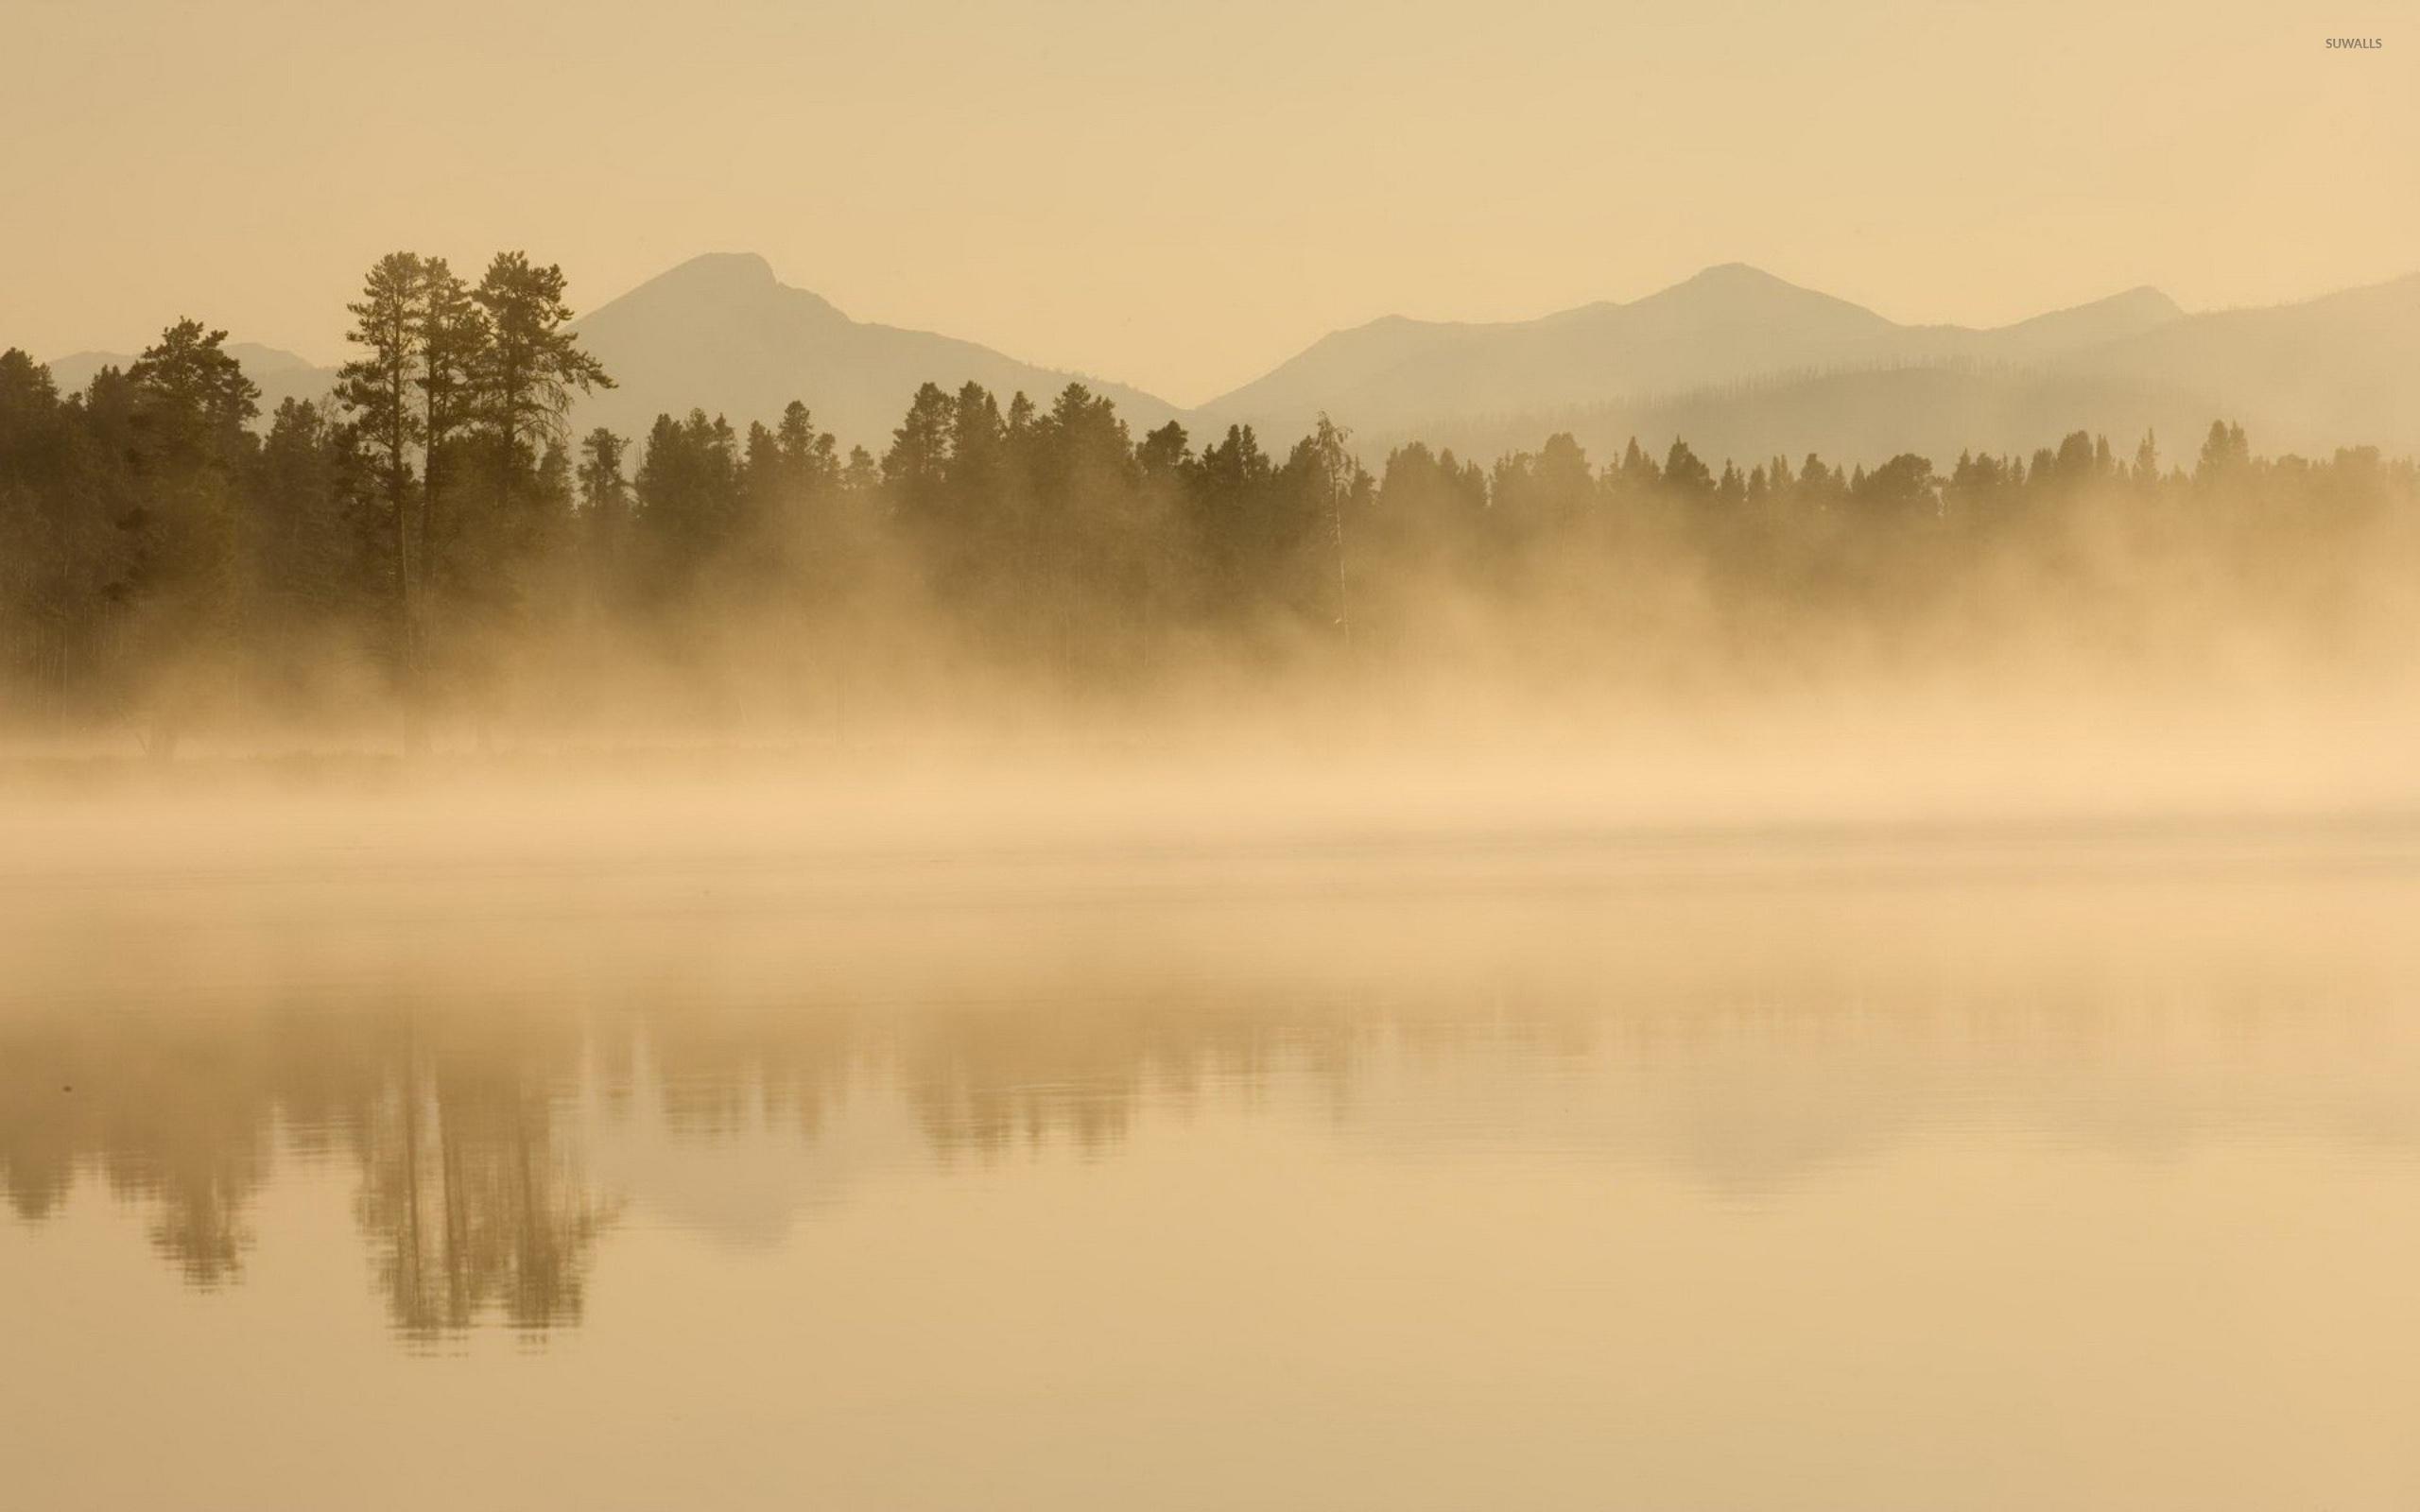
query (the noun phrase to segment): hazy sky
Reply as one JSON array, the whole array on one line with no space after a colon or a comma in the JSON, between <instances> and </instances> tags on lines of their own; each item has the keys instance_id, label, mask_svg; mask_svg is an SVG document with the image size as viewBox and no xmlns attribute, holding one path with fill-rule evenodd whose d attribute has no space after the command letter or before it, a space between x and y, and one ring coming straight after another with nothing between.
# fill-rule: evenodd
<instances>
[{"instance_id":1,"label":"hazy sky","mask_svg":"<svg viewBox=\"0 0 2420 1512\"><path fill-rule=\"evenodd\" d=\"M931 328L1195 402L1255 375L1327 330L1386 313L1495 319L1648 292L1712 262L1745 261L1906 319L1995 322L2152 282L2190 306L2273 301L2420 270L2420 4L1904 0L1624 6L1600 0L1236 0L1162 9L1130 0L827 7L761 0L355 4L349 0L4 0L9 46L0 50L0 347L132 350L182 312L322 360L339 352L344 301L375 254L407 246L475 266L506 245L563 264L583 309L701 249L752 249L856 317ZM2327 51L2325 36L2378 35L2380 52Z\"/></svg>"}]
</instances>

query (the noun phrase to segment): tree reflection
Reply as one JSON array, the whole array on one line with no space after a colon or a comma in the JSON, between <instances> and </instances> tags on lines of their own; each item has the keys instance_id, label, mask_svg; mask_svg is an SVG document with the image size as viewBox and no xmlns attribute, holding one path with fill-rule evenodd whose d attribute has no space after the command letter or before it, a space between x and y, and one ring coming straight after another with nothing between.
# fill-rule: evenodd
<instances>
[{"instance_id":1,"label":"tree reflection","mask_svg":"<svg viewBox=\"0 0 2420 1512\"><path fill-rule=\"evenodd\" d=\"M1195 1106L1209 1083L1248 1092L1283 1058L1297 1066L1316 1065L1350 1028L1311 1003L1256 1000L1243 1002L1192 994L1144 999L1106 998L1073 979L1038 1012L1007 1007L958 1008L932 1012L905 1038L897 1054L900 1085L926 1138L941 1155L997 1153L1018 1144L1037 1146L1061 1138L1085 1153L1105 1153L1127 1142L1137 1108L1148 1101L1178 1110Z\"/></svg>"},{"instance_id":2,"label":"tree reflection","mask_svg":"<svg viewBox=\"0 0 2420 1512\"><path fill-rule=\"evenodd\" d=\"M753 1171L711 1198L759 1216L914 1145L942 1168L1042 1147L1098 1157L1123 1148L1145 1120L1278 1098L1395 1151L1502 1138L1606 1153L1729 1193L1776 1191L1885 1149L1938 1117L1994 1115L2127 1148L2171 1148L2203 1129L2272 1123L2408 1149L2420 1143L2409 1086L2408 989L2420 970L2400 906L2356 911L2297 881L2287 895L2263 888L2178 905L2000 891L1987 912L1889 889L1865 899L1774 897L1744 933L1726 892L1520 913L1493 936L1471 924L1336 933L1255 959L1223 952L1224 935L1171 943L1115 931L1072 931L1043 950L1030 931L942 952L859 930L838 935L864 955L791 957L777 909L735 948L702 934L631 990L632 958L599 952L596 979L523 980L519 990L439 979L366 1001L356 984L404 976L382 958L337 1000L264 988L255 1006L213 1017L164 988L162 1012L43 1011L0 1018L0 1181L16 1222L53 1221L85 1182L133 1205L160 1254L197 1288L242 1278L258 1196L281 1159L349 1172L371 1280L399 1335L420 1344L494 1323L537 1335L581 1321L593 1262L618 1207L597 1167L650 1202L767 1155L783 1177ZM490 978L500 957L466 949L437 956ZM1611 916L1632 927L1581 949L1582 926ZM2317 1066L2339 1094L2315 1104L2295 1078ZM2377 1052L2348 1071L2336 1033Z\"/></svg>"},{"instance_id":3,"label":"tree reflection","mask_svg":"<svg viewBox=\"0 0 2420 1512\"><path fill-rule=\"evenodd\" d=\"M362 1179L356 1211L393 1323L406 1336L422 1341L468 1329L493 1309L513 1329L539 1332L579 1322L586 1276L596 1241L612 1217L612 1208L587 1187L573 1149L554 1136L553 1095L516 1066L443 1063L406 1046L394 1074L364 1112L357 1133Z\"/></svg>"},{"instance_id":4,"label":"tree reflection","mask_svg":"<svg viewBox=\"0 0 2420 1512\"><path fill-rule=\"evenodd\" d=\"M416 1340L469 1329L491 1313L516 1329L539 1332L578 1322L594 1246L614 1214L581 1177L575 1148L557 1133L555 1108L577 1036L454 1044L438 1054L415 1040L409 1012L390 1034L353 1018L269 1012L239 1032L228 1024L182 1035L113 1018L12 1032L0 1046L0 1181L18 1218L39 1222L61 1211L82 1169L95 1171L113 1196L144 1210L149 1240L190 1285L210 1289L239 1279L253 1238L251 1211L271 1172L281 1129L287 1153L300 1160L350 1160L359 1171L355 1211L394 1327Z\"/></svg>"},{"instance_id":5,"label":"tree reflection","mask_svg":"<svg viewBox=\"0 0 2420 1512\"><path fill-rule=\"evenodd\" d=\"M252 1235L246 1214L269 1167L269 1128L264 1113L271 1095L260 1045L197 1035L130 1035L107 1026L53 1026L26 1036L0 1052L0 1168L13 1211L26 1219L45 1217L65 1203L79 1166L90 1165L118 1198L146 1205L150 1243L195 1287L215 1287L239 1277Z\"/></svg>"}]
</instances>

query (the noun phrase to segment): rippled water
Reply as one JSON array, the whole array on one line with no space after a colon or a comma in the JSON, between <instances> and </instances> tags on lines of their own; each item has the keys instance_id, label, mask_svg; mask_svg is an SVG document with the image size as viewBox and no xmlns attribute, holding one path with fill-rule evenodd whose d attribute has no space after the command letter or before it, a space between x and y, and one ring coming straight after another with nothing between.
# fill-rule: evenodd
<instances>
[{"instance_id":1,"label":"rippled water","mask_svg":"<svg viewBox=\"0 0 2420 1512\"><path fill-rule=\"evenodd\" d=\"M1644 833L839 855L385 863L340 851L244 866L0 865L0 1505L29 1508L624 1507L2411 1507L2420 1486L2420 831L2349 820L2336 825Z\"/></svg>"}]
</instances>

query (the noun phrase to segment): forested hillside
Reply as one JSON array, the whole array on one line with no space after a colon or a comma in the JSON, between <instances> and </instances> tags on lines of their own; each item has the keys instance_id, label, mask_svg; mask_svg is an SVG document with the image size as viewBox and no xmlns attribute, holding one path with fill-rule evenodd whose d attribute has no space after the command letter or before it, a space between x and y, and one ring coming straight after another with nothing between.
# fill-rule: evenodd
<instances>
[{"instance_id":1,"label":"forested hillside","mask_svg":"<svg viewBox=\"0 0 2420 1512\"><path fill-rule=\"evenodd\" d=\"M1967 669L2051 664L2121 676L2200 673L2297 656L2350 667L2409 657L2420 492L2412 465L2368 449L2264 458L2224 420L2179 440L2072 432L2031 450L1838 469L1812 454L1728 457L1656 433L1594 457L1566 433L1480 458L1409 441L1370 457L1334 422L1266 438L1241 423L1198 438L1173 419L1145 429L1086 385L1005 394L944 372L919 389L882 450L840 445L802 393L775 423L735 424L706 408L659 415L639 434L566 426L571 401L620 380L575 335L562 271L504 253L473 283L440 260L398 252L372 268L352 311L355 354L324 404L288 397L269 412L220 331L182 319L128 368L103 367L72 392L19 350L0 357L0 714L19 730L129 726L164 750L183 731L261 719L392 718L414 739L436 728L656 717L823 728L909 707L939 713L1042 697L1132 703L1300 675L1375 684L1459 675L1553 696L1757 685L1841 668Z\"/></svg>"}]
</instances>

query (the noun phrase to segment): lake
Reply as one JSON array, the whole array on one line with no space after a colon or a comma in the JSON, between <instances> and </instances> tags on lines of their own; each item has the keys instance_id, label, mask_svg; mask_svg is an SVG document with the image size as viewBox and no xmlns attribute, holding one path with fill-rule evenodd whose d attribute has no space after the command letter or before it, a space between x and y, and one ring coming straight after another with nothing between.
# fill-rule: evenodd
<instances>
[{"instance_id":1,"label":"lake","mask_svg":"<svg viewBox=\"0 0 2420 1512\"><path fill-rule=\"evenodd\" d=\"M2420 1501L2420 821L2380 815L2112 822L1760 824L984 837L727 833L726 842L439 844L407 821L298 800L281 807L43 808L0 879L0 1503L70 1508L2389 1508Z\"/></svg>"}]
</instances>

